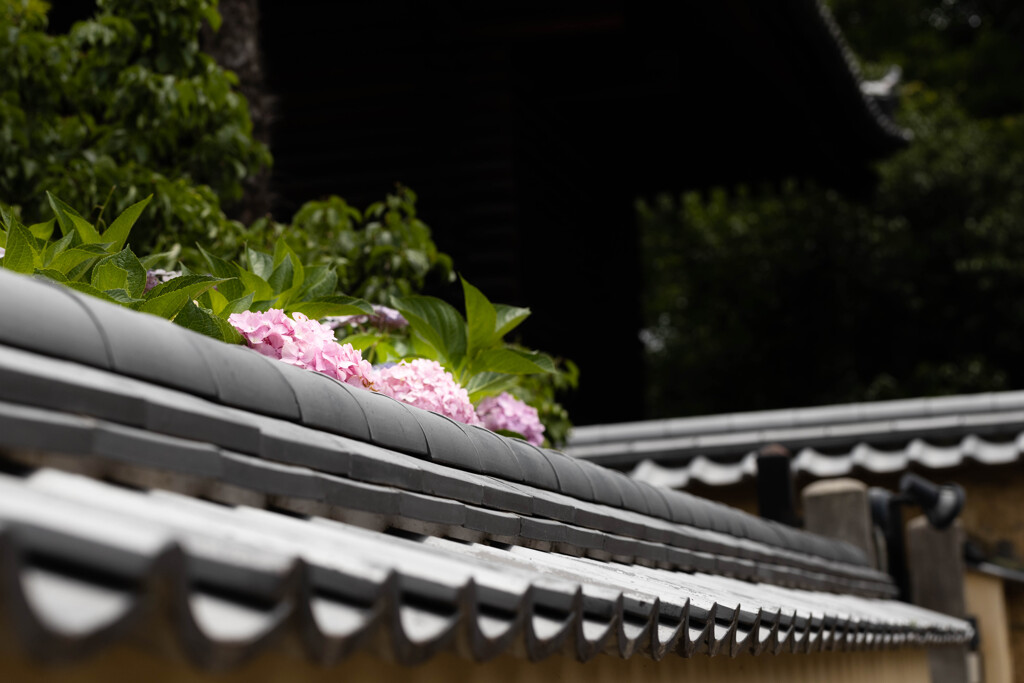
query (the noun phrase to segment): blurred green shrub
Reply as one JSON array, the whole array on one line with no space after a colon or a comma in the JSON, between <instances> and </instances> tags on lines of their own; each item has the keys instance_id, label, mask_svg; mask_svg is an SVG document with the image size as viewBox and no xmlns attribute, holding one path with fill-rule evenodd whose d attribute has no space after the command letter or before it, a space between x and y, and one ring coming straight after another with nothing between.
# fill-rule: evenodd
<instances>
[{"instance_id":1,"label":"blurred green shrub","mask_svg":"<svg viewBox=\"0 0 1024 683\"><path fill-rule=\"evenodd\" d=\"M395 191L361 211L337 196L304 204L287 225L267 218L259 219L249 226L234 224L219 237L218 248L231 259L240 256L247 245L271 251L278 237L285 236L304 262L322 265L336 269L341 290L374 303L389 304L392 297L409 295L421 291L430 276L442 282L455 280L450 257L437 249L428 226L418 218L415 206L417 197L411 189L399 185ZM191 252L187 247L184 252L187 260Z\"/></svg>"},{"instance_id":2,"label":"blurred green shrub","mask_svg":"<svg viewBox=\"0 0 1024 683\"><path fill-rule=\"evenodd\" d=\"M905 85L900 122L916 133L911 146L877 166L880 182L873 196L860 202L811 183L793 181L774 187L721 189L637 203L645 262L645 327L642 332L648 363L650 417L1005 389L1024 385L1024 356L1019 352L1024 308L1024 113L988 119L971 117L952 94L915 82Z\"/></svg>"}]
</instances>

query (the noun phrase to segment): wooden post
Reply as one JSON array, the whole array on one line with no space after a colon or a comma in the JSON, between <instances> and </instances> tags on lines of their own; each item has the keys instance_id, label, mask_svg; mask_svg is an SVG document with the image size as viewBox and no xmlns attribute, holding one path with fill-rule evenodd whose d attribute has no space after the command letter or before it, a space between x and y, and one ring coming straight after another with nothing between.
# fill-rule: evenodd
<instances>
[{"instance_id":1,"label":"wooden post","mask_svg":"<svg viewBox=\"0 0 1024 683\"><path fill-rule=\"evenodd\" d=\"M908 521L906 537L907 561L911 590L911 599L917 605L960 618L966 618L964 582L965 578L965 566L963 558L963 530L959 519L948 528L941 530L934 529L923 515ZM959 683L972 680L968 665L966 647L940 647L929 650L929 663L934 683Z\"/></svg>"},{"instance_id":2,"label":"wooden post","mask_svg":"<svg viewBox=\"0 0 1024 683\"><path fill-rule=\"evenodd\" d=\"M875 547L870 508L866 485L858 480L842 478L814 482L803 489L802 496L805 529L812 532L845 541L863 550L872 566L878 568L878 555Z\"/></svg>"},{"instance_id":3,"label":"wooden post","mask_svg":"<svg viewBox=\"0 0 1024 683\"><path fill-rule=\"evenodd\" d=\"M1014 681L1014 662L1010 639L1009 620L1003 579L978 572L968 571L965 583L965 602L967 611L976 618L980 639L980 647L981 665L986 682Z\"/></svg>"}]
</instances>

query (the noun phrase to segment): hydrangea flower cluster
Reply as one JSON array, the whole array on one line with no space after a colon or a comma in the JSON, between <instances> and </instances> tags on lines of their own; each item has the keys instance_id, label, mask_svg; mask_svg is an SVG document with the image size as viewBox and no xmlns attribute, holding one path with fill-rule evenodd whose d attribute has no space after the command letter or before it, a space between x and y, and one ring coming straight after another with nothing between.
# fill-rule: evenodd
<instances>
[{"instance_id":1,"label":"hydrangea flower cluster","mask_svg":"<svg viewBox=\"0 0 1024 683\"><path fill-rule=\"evenodd\" d=\"M398 310L381 305L373 304L374 315L366 315L334 316L326 318L326 324L335 329L342 326L356 326L369 324L381 330L392 330L406 327L409 323Z\"/></svg>"},{"instance_id":2,"label":"hydrangea flower cluster","mask_svg":"<svg viewBox=\"0 0 1024 683\"><path fill-rule=\"evenodd\" d=\"M374 372L372 367L351 344L338 344L330 328L295 311L290 318L280 309L271 309L265 312L245 312L233 314L227 319L248 342L249 346L263 354L301 368L317 371L354 386L373 389Z\"/></svg>"},{"instance_id":3,"label":"hydrangea flower cluster","mask_svg":"<svg viewBox=\"0 0 1024 683\"><path fill-rule=\"evenodd\" d=\"M290 317L278 308L263 312L245 312L233 314L227 318L252 348L267 356L301 368L321 372L353 386L375 390L412 406L433 411L465 424L480 425L492 430L506 430L522 434L527 441L536 445L543 444L544 425L540 422L537 410L507 393L483 399L475 411L465 389L437 361L418 359L380 366L374 369L351 344L338 343L330 326L310 319L297 311Z\"/></svg>"},{"instance_id":4,"label":"hydrangea flower cluster","mask_svg":"<svg viewBox=\"0 0 1024 683\"><path fill-rule=\"evenodd\" d=\"M537 409L505 392L498 396L484 398L477 407L476 413L483 426L493 431L504 430L520 433L529 443L540 446L544 439L544 427L539 418Z\"/></svg>"},{"instance_id":5,"label":"hydrangea flower cluster","mask_svg":"<svg viewBox=\"0 0 1024 683\"><path fill-rule=\"evenodd\" d=\"M147 278L145 288L145 292L149 291L160 284L181 276L182 271L169 271L162 269L152 269L147 271Z\"/></svg>"},{"instance_id":6,"label":"hydrangea flower cluster","mask_svg":"<svg viewBox=\"0 0 1024 683\"><path fill-rule=\"evenodd\" d=\"M1 247L0 248L0 258L3 258L5 254L5 248Z\"/></svg>"},{"instance_id":7,"label":"hydrangea flower cluster","mask_svg":"<svg viewBox=\"0 0 1024 683\"><path fill-rule=\"evenodd\" d=\"M480 424L466 391L436 360L414 359L378 369L376 387L381 392L410 405L440 413L454 420L467 424L478 425Z\"/></svg>"}]
</instances>

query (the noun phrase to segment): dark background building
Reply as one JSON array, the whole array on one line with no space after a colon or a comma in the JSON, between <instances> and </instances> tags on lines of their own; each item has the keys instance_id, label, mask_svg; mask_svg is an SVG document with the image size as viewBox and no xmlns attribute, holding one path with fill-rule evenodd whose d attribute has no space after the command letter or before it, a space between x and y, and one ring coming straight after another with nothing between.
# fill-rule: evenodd
<instances>
[{"instance_id":1,"label":"dark background building","mask_svg":"<svg viewBox=\"0 0 1024 683\"><path fill-rule=\"evenodd\" d=\"M581 388L567 403L577 423L641 418L643 401L608 403L599 387L607 381L642 386L640 280L634 201L639 196L742 182L773 182L789 177L813 178L855 193L865 191L873 183L867 162L902 145L902 134L863 93L840 34L817 2L797 0L775 3L734 0L712 3L595 2L515 3L342 3L313 0L285 3L227 0L219 4L225 21L217 37L207 37L218 60L239 73L259 131L268 135L276 163L251 204L284 220L304 202L335 193L362 207L401 183L418 192L420 213L461 273L496 301L532 307L533 317L522 329L522 343L576 360L581 369ZM73 2L54 9L53 26L71 23ZM455 298L455 290L434 293Z\"/></svg>"}]
</instances>

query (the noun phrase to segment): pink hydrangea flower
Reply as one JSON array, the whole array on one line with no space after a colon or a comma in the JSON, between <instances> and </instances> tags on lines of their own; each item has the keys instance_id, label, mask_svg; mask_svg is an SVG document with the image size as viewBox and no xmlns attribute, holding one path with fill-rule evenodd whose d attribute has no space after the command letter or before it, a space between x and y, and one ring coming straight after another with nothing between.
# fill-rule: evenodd
<instances>
[{"instance_id":1,"label":"pink hydrangea flower","mask_svg":"<svg viewBox=\"0 0 1024 683\"><path fill-rule=\"evenodd\" d=\"M477 425L479 421L465 389L454 380L453 376L436 361L421 359L415 359L379 369L376 376L376 386L379 391L410 405L439 413L462 423Z\"/></svg>"},{"instance_id":2,"label":"pink hydrangea flower","mask_svg":"<svg viewBox=\"0 0 1024 683\"><path fill-rule=\"evenodd\" d=\"M228 320L247 341L250 347L267 356L301 368L317 371L354 386L373 389L373 368L351 344L338 344L330 328L296 311L290 319L282 310L272 309L265 312L244 312L230 315Z\"/></svg>"},{"instance_id":3,"label":"pink hydrangea flower","mask_svg":"<svg viewBox=\"0 0 1024 683\"><path fill-rule=\"evenodd\" d=\"M477 414L483 426L492 430L505 430L522 434L528 442L538 446L542 444L544 439L543 433L545 429L539 418L537 409L505 392L495 397L484 398L477 407Z\"/></svg>"}]
</instances>

